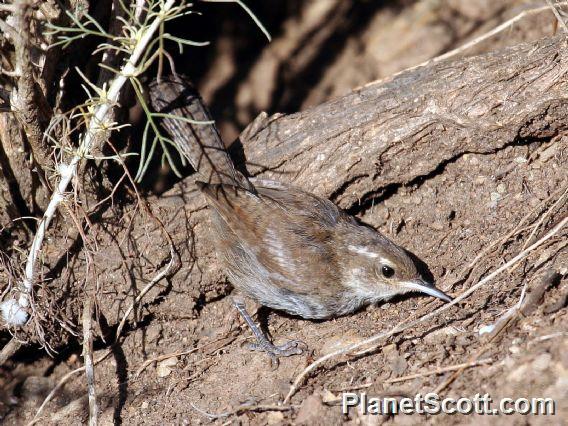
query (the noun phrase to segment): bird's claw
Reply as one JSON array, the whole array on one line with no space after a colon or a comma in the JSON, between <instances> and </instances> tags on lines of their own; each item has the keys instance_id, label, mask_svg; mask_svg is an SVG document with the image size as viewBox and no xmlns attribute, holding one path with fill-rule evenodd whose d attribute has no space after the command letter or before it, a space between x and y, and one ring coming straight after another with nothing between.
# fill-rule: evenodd
<instances>
[{"instance_id":1,"label":"bird's claw","mask_svg":"<svg viewBox=\"0 0 568 426\"><path fill-rule=\"evenodd\" d=\"M251 350L266 352L270 357L272 366L274 368L278 367L280 357L285 357L302 354L307 349L307 345L303 342L298 340L290 340L280 345L275 345L267 341L263 342L252 343L247 346Z\"/></svg>"}]
</instances>

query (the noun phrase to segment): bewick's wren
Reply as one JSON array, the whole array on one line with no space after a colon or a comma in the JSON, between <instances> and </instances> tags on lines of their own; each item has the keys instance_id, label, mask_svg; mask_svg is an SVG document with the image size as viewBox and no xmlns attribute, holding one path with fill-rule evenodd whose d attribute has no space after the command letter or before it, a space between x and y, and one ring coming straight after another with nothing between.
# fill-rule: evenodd
<instances>
[{"instance_id":1,"label":"bewick's wren","mask_svg":"<svg viewBox=\"0 0 568 426\"><path fill-rule=\"evenodd\" d=\"M196 182L212 207L216 250L234 287L245 295L265 306L310 319L332 318L350 313L365 305L390 298L396 295L414 291L422 292L446 301L452 299L423 279L412 259L406 251L379 233L358 223L331 202L290 185L268 180L248 179L235 169L214 126L196 125L170 117L164 118L162 123L205 182ZM162 112L202 121L211 120L198 95L190 85L179 77L171 77L159 83L150 84L150 97L154 108ZM271 344L254 323L244 308L242 301L238 300L234 303L258 339L258 347L269 353L273 358L301 353L300 342L292 341L280 346Z\"/></svg>"}]
</instances>

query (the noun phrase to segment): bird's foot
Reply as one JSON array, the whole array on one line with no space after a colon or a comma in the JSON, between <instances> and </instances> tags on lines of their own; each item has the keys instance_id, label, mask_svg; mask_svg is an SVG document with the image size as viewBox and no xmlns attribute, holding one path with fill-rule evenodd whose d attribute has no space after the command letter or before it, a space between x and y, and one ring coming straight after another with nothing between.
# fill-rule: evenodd
<instances>
[{"instance_id":1,"label":"bird's foot","mask_svg":"<svg viewBox=\"0 0 568 426\"><path fill-rule=\"evenodd\" d=\"M255 343L248 344L248 348L255 351L262 351L267 353L271 360L272 367L275 368L279 366L279 358L302 354L307 349L307 345L303 342L298 340L290 340L281 345L275 345L265 339L262 339Z\"/></svg>"}]
</instances>

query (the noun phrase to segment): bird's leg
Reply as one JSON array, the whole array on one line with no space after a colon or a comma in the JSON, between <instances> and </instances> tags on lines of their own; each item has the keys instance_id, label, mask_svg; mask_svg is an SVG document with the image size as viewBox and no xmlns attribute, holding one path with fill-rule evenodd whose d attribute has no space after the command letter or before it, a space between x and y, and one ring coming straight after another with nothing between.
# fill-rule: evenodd
<instances>
[{"instance_id":1,"label":"bird's leg","mask_svg":"<svg viewBox=\"0 0 568 426\"><path fill-rule=\"evenodd\" d=\"M249 346L251 350L257 350L266 352L270 357L273 365L277 366L279 357L289 356L301 354L306 347L306 346L303 342L296 340L291 340L281 345L275 345L268 340L268 339L256 324L246 310L244 302L242 300L234 299L233 303L236 308L250 328L257 339L257 343L254 343Z\"/></svg>"}]
</instances>

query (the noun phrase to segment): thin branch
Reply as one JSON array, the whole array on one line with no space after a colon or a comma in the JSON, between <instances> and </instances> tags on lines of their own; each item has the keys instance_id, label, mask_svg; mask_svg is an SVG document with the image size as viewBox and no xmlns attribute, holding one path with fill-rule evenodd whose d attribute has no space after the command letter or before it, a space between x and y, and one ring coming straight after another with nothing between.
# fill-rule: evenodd
<instances>
[{"instance_id":1,"label":"thin branch","mask_svg":"<svg viewBox=\"0 0 568 426\"><path fill-rule=\"evenodd\" d=\"M563 203L568 195L568 184L563 193L553 205L551 208L546 211L546 213L541 216L538 221L534 226L530 234L523 245L523 249L528 245L540 227L540 226L548 217L554 210L555 208Z\"/></svg>"},{"instance_id":2,"label":"thin branch","mask_svg":"<svg viewBox=\"0 0 568 426\"><path fill-rule=\"evenodd\" d=\"M99 88L102 103L95 107L87 129L82 138L77 152L68 164L59 165L60 180L52 195L47 208L39 224L31 246L26 264L25 275L22 285L23 289L17 301L20 311L16 310L15 314L25 311L30 305L30 296L33 290L36 267L46 231L58 208L71 181L76 174L78 165L85 155L89 154L96 140L107 131L109 126L108 119L109 113L117 102L121 89L130 77L136 75L138 62L143 55L148 44L152 39L161 22L166 18L168 13L174 6L176 0L168 0L161 5L160 12L156 14L154 19L148 27L142 30L130 57L122 68L120 74L116 75L107 90ZM14 315L10 315L4 318L7 323L14 325L23 325L14 321ZM14 303L9 300L2 303Z\"/></svg>"},{"instance_id":3,"label":"thin branch","mask_svg":"<svg viewBox=\"0 0 568 426\"><path fill-rule=\"evenodd\" d=\"M88 390L89 412L89 426L97 426L97 420L98 410L96 398L95 375L93 360L93 345L92 326L93 304L92 296L89 294L85 296L83 312L83 353L85 370Z\"/></svg>"},{"instance_id":4,"label":"thin branch","mask_svg":"<svg viewBox=\"0 0 568 426\"><path fill-rule=\"evenodd\" d=\"M0 366L3 366L6 362L9 359L15 354L22 345L22 343L17 340L15 339L17 338L12 337L8 343L4 346L0 352Z\"/></svg>"},{"instance_id":5,"label":"thin branch","mask_svg":"<svg viewBox=\"0 0 568 426\"><path fill-rule=\"evenodd\" d=\"M568 28L565 22L562 18L555 4L553 4L552 0L546 0L549 7L551 9L555 16L558 21L563 28L566 33L568 34Z\"/></svg>"},{"instance_id":6,"label":"thin branch","mask_svg":"<svg viewBox=\"0 0 568 426\"><path fill-rule=\"evenodd\" d=\"M181 351L165 354L152 358L148 359L138 368L136 370L133 376L137 379L143 371L150 365L155 362L159 362L163 360L175 357L188 355L196 352L206 347L220 342L226 340L221 347L222 348L231 343L237 338L235 337L225 335L219 338L213 340L204 344L185 351ZM218 351L220 347L216 347L214 351Z\"/></svg>"},{"instance_id":7,"label":"thin branch","mask_svg":"<svg viewBox=\"0 0 568 426\"><path fill-rule=\"evenodd\" d=\"M13 5L17 8L14 16L19 35L14 41L16 60L15 72L19 75L16 94L12 98L12 108L23 128L33 153L34 161L39 167L39 172L43 177L51 164L49 147L44 143L42 122L47 121L45 115L49 114L47 103L34 78L34 69L31 58L32 44L30 40L31 33L30 24L33 12L30 0L19 0ZM39 110L43 104L44 111ZM44 182L45 178L40 180Z\"/></svg>"},{"instance_id":8,"label":"thin branch","mask_svg":"<svg viewBox=\"0 0 568 426\"><path fill-rule=\"evenodd\" d=\"M258 404L256 405L244 404L234 408L227 412L215 414L209 413L198 407L194 404L190 402L190 406L196 411L206 417L212 420L229 417L229 416L246 412L250 412L252 411L256 412L277 411L283 412L283 411L291 411L294 407L290 405L266 405Z\"/></svg>"},{"instance_id":9,"label":"thin branch","mask_svg":"<svg viewBox=\"0 0 568 426\"><path fill-rule=\"evenodd\" d=\"M289 402L291 397L296 393L299 387L308 374L327 361L338 356L343 355L356 349L372 344L389 337L400 333L408 329L438 316L460 302L468 297L476 291L512 266L526 257L533 251L558 233L568 222L568 216L562 219L552 230L539 240L529 247L522 251L510 260L492 272L452 301L429 313L417 319L400 323L387 332L379 333L357 343L349 345L343 348L319 358L313 362L300 373L295 379L288 393L283 402L285 404Z\"/></svg>"},{"instance_id":10,"label":"thin branch","mask_svg":"<svg viewBox=\"0 0 568 426\"><path fill-rule=\"evenodd\" d=\"M4 33L8 34L13 38L13 42L16 43L21 43L21 37L19 32L13 27L4 21L5 20L0 19L0 30ZM17 10L15 5L11 5L15 11Z\"/></svg>"},{"instance_id":11,"label":"thin branch","mask_svg":"<svg viewBox=\"0 0 568 426\"><path fill-rule=\"evenodd\" d=\"M139 294L128 308L124 314L120 322L116 332L116 339L117 341L128 318L128 317L135 307L146 294L152 289L154 285L167 276L171 275L173 269L175 269L180 263L179 255L177 253L173 245L171 245L170 250L171 254L171 258L166 268L165 268L152 279Z\"/></svg>"},{"instance_id":12,"label":"thin branch","mask_svg":"<svg viewBox=\"0 0 568 426\"><path fill-rule=\"evenodd\" d=\"M494 361L491 358L475 361L449 366L433 369L423 372L386 380L383 382L390 384L414 379L428 376L433 375L437 375L457 370L474 367L482 365L490 364Z\"/></svg>"},{"instance_id":13,"label":"thin branch","mask_svg":"<svg viewBox=\"0 0 568 426\"><path fill-rule=\"evenodd\" d=\"M485 343L475 354L471 356L469 362L475 362L492 346L494 341L506 328L510 324L520 315L529 315L538 306L545 291L559 279L559 274L552 270L545 274L540 283L534 287L529 295L525 298L526 284L524 287L518 302L501 317L495 324L490 334L488 339ZM446 379L433 390L434 393L439 394L448 386L452 383L462 374L466 367L459 369Z\"/></svg>"}]
</instances>

